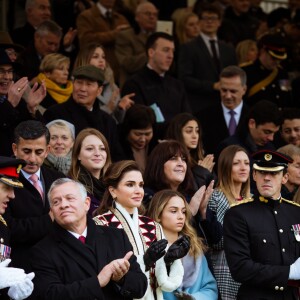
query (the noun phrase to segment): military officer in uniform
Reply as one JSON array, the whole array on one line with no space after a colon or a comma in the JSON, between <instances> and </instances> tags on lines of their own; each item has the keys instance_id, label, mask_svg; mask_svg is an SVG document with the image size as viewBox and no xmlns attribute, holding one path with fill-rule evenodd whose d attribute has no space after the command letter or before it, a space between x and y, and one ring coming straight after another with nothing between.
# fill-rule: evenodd
<instances>
[{"instance_id":1,"label":"military officer in uniform","mask_svg":"<svg viewBox=\"0 0 300 300\"><path fill-rule=\"evenodd\" d=\"M34 273L27 274L21 269L8 267L11 260L10 259L11 248L9 246L9 239L10 235L7 223L2 216L4 213L8 203L11 200L15 197L14 192L14 188L22 188L23 184L18 179L21 168L26 165L25 161L23 160L5 157L0 157L0 299L25 299L33 292L33 285L32 280L34 276Z\"/></svg>"},{"instance_id":2,"label":"military officer in uniform","mask_svg":"<svg viewBox=\"0 0 300 300\"><path fill-rule=\"evenodd\" d=\"M245 101L248 105L252 106L259 101L263 99L268 100L277 104L279 108L292 106L291 87L288 74L282 67L280 64L287 58L287 52L284 38L279 34L267 34L261 37L258 43L259 54L257 59L252 63L250 63L242 67L247 75L247 92Z\"/></svg>"},{"instance_id":3,"label":"military officer in uniform","mask_svg":"<svg viewBox=\"0 0 300 300\"><path fill-rule=\"evenodd\" d=\"M239 290L237 300L252 300L259 299L286 300L299 299L298 291L300 275L300 205L280 197L281 185L287 181L287 164L293 161L289 157L274 151L262 150L253 154L253 176L258 192L253 197L243 201L228 210L224 219L224 247L227 261L233 278L242 284Z\"/></svg>"}]
</instances>

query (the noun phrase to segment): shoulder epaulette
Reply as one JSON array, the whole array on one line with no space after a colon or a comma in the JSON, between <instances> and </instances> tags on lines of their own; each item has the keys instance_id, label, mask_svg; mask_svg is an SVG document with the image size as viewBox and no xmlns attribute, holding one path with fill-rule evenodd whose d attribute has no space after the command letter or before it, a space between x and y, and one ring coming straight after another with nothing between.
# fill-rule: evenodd
<instances>
[{"instance_id":1,"label":"shoulder epaulette","mask_svg":"<svg viewBox=\"0 0 300 300\"><path fill-rule=\"evenodd\" d=\"M2 222L6 227L7 225L7 224L3 217L0 215L0 222Z\"/></svg>"},{"instance_id":2,"label":"shoulder epaulette","mask_svg":"<svg viewBox=\"0 0 300 300\"><path fill-rule=\"evenodd\" d=\"M242 204L253 202L255 200L251 197L247 198L246 198L240 201L234 202L236 203L231 204L231 207L236 206Z\"/></svg>"},{"instance_id":3,"label":"shoulder epaulette","mask_svg":"<svg viewBox=\"0 0 300 300\"><path fill-rule=\"evenodd\" d=\"M249 62L244 62L240 64L239 65L240 68L246 67L253 64L253 61L247 61Z\"/></svg>"},{"instance_id":4,"label":"shoulder epaulette","mask_svg":"<svg viewBox=\"0 0 300 300\"><path fill-rule=\"evenodd\" d=\"M296 202L290 200L284 199L286 198L281 198L281 200L287 203L300 207L300 204Z\"/></svg>"}]
</instances>

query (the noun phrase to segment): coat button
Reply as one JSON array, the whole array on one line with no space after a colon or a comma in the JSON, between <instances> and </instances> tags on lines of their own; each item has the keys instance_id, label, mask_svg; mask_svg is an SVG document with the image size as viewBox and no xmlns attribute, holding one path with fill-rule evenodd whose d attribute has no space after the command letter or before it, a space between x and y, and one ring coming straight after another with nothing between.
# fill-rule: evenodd
<instances>
[{"instance_id":1,"label":"coat button","mask_svg":"<svg viewBox=\"0 0 300 300\"><path fill-rule=\"evenodd\" d=\"M274 214L277 214L277 211L274 211Z\"/></svg>"},{"instance_id":2,"label":"coat button","mask_svg":"<svg viewBox=\"0 0 300 300\"><path fill-rule=\"evenodd\" d=\"M279 286L275 286L275 290L279 290Z\"/></svg>"},{"instance_id":3,"label":"coat button","mask_svg":"<svg viewBox=\"0 0 300 300\"><path fill-rule=\"evenodd\" d=\"M263 243L266 243L266 239L263 239Z\"/></svg>"},{"instance_id":4,"label":"coat button","mask_svg":"<svg viewBox=\"0 0 300 300\"><path fill-rule=\"evenodd\" d=\"M284 249L283 247L282 252L285 252L285 248Z\"/></svg>"},{"instance_id":5,"label":"coat button","mask_svg":"<svg viewBox=\"0 0 300 300\"><path fill-rule=\"evenodd\" d=\"M283 291L284 289L284 287L280 287L280 291Z\"/></svg>"},{"instance_id":6,"label":"coat button","mask_svg":"<svg viewBox=\"0 0 300 300\"><path fill-rule=\"evenodd\" d=\"M2 237L0 240L0 243L4 243L4 239Z\"/></svg>"},{"instance_id":7,"label":"coat button","mask_svg":"<svg viewBox=\"0 0 300 300\"><path fill-rule=\"evenodd\" d=\"M279 232L282 233L283 233L283 229L279 229Z\"/></svg>"}]
</instances>

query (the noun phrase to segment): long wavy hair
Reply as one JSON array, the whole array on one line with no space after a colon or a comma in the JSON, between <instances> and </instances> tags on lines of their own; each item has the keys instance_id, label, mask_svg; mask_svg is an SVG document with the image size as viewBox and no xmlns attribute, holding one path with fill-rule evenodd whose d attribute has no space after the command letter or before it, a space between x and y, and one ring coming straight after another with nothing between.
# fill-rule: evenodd
<instances>
[{"instance_id":1,"label":"long wavy hair","mask_svg":"<svg viewBox=\"0 0 300 300\"><path fill-rule=\"evenodd\" d=\"M74 63L73 70L74 70L78 67L83 66L90 65L90 62L95 50L100 47L105 53L103 46L101 44L97 43L91 43L83 47L81 47L79 52ZM114 79L114 75L108 61L105 58L106 64L105 62L106 68L105 66L104 73L105 81L109 83L109 84L113 86L115 82Z\"/></svg>"},{"instance_id":2,"label":"long wavy hair","mask_svg":"<svg viewBox=\"0 0 300 300\"><path fill-rule=\"evenodd\" d=\"M188 253L195 258L195 259L207 249L203 242L201 238L198 237L197 233L191 224L192 215L188 204L184 196L179 192L171 190L163 190L156 193L151 200L148 212L148 216L157 222L161 224L161 219L163 211L171 198L177 196L181 198L184 202L186 210L186 216L184 225L181 232L179 234L185 235L189 237L191 242L191 247Z\"/></svg>"},{"instance_id":3,"label":"long wavy hair","mask_svg":"<svg viewBox=\"0 0 300 300\"><path fill-rule=\"evenodd\" d=\"M190 155L189 156L190 161L192 165L192 166L197 165L199 160L203 160L204 156L204 151L202 143L202 133L201 126L198 119L191 114L189 113L181 113L177 115L170 121L170 122L166 132L166 139L172 139L177 141L184 145L184 140L182 131L184 126L190 121L194 121L197 123L199 130L199 135L197 147L193 149L188 150Z\"/></svg>"},{"instance_id":4,"label":"long wavy hair","mask_svg":"<svg viewBox=\"0 0 300 300\"><path fill-rule=\"evenodd\" d=\"M93 135L99 138L102 142L106 150L107 156L106 161L100 173L100 179L102 179L109 166L111 163L111 158L109 146L107 141L103 134L99 131L93 128L86 128L79 132L75 140L72 153L72 158L70 170L68 175L73 179L81 182L80 178L83 173L88 173L91 179L86 182L82 182L85 186L89 193L93 193L92 179L92 175L83 167L78 159L81 149L83 140L88 136Z\"/></svg>"},{"instance_id":5,"label":"long wavy hair","mask_svg":"<svg viewBox=\"0 0 300 300\"><path fill-rule=\"evenodd\" d=\"M231 145L222 150L218 160L218 181L219 179L218 187L225 195L229 203L231 204L235 202L235 198L232 191L234 184L232 177L232 169L234 157L236 153L240 151L244 152L248 156L247 151L243 147L236 145ZM250 175L246 182L242 183L240 194L244 198L250 197Z\"/></svg>"}]
</instances>

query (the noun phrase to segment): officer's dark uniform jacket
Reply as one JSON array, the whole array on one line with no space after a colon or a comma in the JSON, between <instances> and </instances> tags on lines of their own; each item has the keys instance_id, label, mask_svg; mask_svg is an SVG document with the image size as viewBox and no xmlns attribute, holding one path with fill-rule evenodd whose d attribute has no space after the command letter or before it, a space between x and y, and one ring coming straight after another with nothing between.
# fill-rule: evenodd
<instances>
[{"instance_id":1,"label":"officer's dark uniform jacket","mask_svg":"<svg viewBox=\"0 0 300 300\"><path fill-rule=\"evenodd\" d=\"M282 198L276 201L259 196L255 196L254 198L243 201L244 203L233 207L227 211L224 220L224 243L225 253L232 276L235 280L242 283L238 293L238 299L247 300L263 299L282 300L287 300L298 299L298 289L292 285L297 285L298 281L288 281L290 265L294 263L300 255L300 243L296 239L291 225L300 224L300 205L288 200Z\"/></svg>"},{"instance_id":2,"label":"officer's dark uniform jacket","mask_svg":"<svg viewBox=\"0 0 300 300\"><path fill-rule=\"evenodd\" d=\"M290 84L288 78L288 73L283 69L279 67L276 71L272 71L268 70L261 64L259 58L253 63L251 63L244 66L241 68L247 73L247 93L245 101L249 106L252 106L262 99L268 100L276 104L281 108L285 107L289 107L293 105L292 100L290 88Z\"/></svg>"},{"instance_id":3,"label":"officer's dark uniform jacket","mask_svg":"<svg viewBox=\"0 0 300 300\"><path fill-rule=\"evenodd\" d=\"M8 246L10 245L10 232L8 228L7 224L3 217L0 214L0 243L1 247L0 258L0 262L4 260L6 259L4 258L10 258L2 255L4 254L8 255L9 253L3 249L3 245ZM9 298L7 295L7 293L8 289L4 289L0 290L0 300L9 299ZM3 252L2 254L2 250L4 250Z\"/></svg>"}]
</instances>

